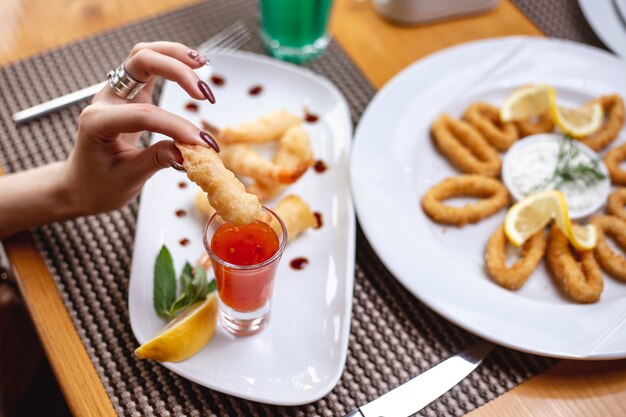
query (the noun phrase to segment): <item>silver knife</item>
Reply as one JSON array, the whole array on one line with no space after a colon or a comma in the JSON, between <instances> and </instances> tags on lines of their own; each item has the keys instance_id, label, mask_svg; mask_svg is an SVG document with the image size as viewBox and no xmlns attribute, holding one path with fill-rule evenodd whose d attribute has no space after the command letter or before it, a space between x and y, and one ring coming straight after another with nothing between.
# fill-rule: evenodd
<instances>
[{"instance_id":1,"label":"silver knife","mask_svg":"<svg viewBox=\"0 0 626 417\"><path fill-rule=\"evenodd\" d=\"M40 104L18 112L14 113L12 117L15 123L20 123L26 122L32 119L46 114L82 100L92 97L101 90L108 84L108 80L103 82L99 83Z\"/></svg>"},{"instance_id":2,"label":"silver knife","mask_svg":"<svg viewBox=\"0 0 626 417\"><path fill-rule=\"evenodd\" d=\"M485 341L481 341L465 350L443 361L437 365L372 401L343 416L345 417L407 417L419 411L452 388L475 370L494 347L492 343Z\"/></svg>"}]
</instances>

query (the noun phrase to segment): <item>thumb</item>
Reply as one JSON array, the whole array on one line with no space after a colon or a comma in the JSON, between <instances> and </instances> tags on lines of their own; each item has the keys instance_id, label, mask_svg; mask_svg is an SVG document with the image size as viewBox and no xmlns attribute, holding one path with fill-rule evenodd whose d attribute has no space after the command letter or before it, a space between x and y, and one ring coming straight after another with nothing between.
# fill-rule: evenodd
<instances>
[{"instance_id":1,"label":"thumb","mask_svg":"<svg viewBox=\"0 0 626 417\"><path fill-rule=\"evenodd\" d=\"M134 177L146 180L159 170L172 167L172 162L182 165L183 160L182 156L172 140L163 140L153 144L133 157L132 159L127 161L130 173Z\"/></svg>"}]
</instances>

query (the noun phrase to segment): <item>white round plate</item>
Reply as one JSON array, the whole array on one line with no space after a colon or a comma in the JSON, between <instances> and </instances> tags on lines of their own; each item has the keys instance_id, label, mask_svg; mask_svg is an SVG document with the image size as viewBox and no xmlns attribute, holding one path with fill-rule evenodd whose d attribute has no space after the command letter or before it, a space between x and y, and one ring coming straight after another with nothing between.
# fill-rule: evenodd
<instances>
[{"instance_id":1,"label":"white round plate","mask_svg":"<svg viewBox=\"0 0 626 417\"><path fill-rule=\"evenodd\" d=\"M523 37L512 37L469 43L448 49L416 62L399 74L381 90L367 108L356 131L350 170L353 194L359 220L368 239L386 266L409 291L438 313L467 330L501 345L532 353L562 358L607 359L626 357L626 284L607 277L601 301L590 305L581 305L568 301L554 285L543 262L521 290L514 292L501 288L490 280L484 270L484 247L490 235L504 219L505 210L477 224L458 228L438 225L425 216L420 206L421 197L434 184L446 177L460 174L434 149L429 132L432 121L444 111L459 118L469 103L481 100L498 105L513 88L530 83L550 83L556 87L559 102L567 106L579 105L596 96L613 92L626 96L626 64L612 55L598 49L566 41Z\"/></svg>"},{"instance_id":2,"label":"white round plate","mask_svg":"<svg viewBox=\"0 0 626 417\"><path fill-rule=\"evenodd\" d=\"M184 106L192 100L177 84L165 82L159 107L186 118L200 127L200 117L220 127L241 123L279 109L284 109L301 116L305 109L320 116L318 122L303 125L309 131L315 158L325 162L329 169L320 175L311 169L274 201L266 203L270 208L286 193L296 193L324 218L321 229L309 230L287 245L278 269L274 290L271 317L268 327L258 335L236 338L219 327L213 339L197 355L178 363L163 363L166 368L188 379L221 392L260 402L283 405L297 405L312 402L326 395L337 383L342 373L347 353L354 276L355 234L355 217L349 190L349 157L352 129L347 103L335 86L326 79L306 69L255 54L241 52L231 55L210 55L215 75L223 76L226 82L222 87L212 87L218 103L198 102L200 113L188 112ZM129 309L131 326L139 344L148 341L167 323L155 313L153 305L153 270L156 256L162 245L168 245L178 274L187 260L194 265L203 253L202 234L205 221L195 210L193 201L196 186L182 173L166 168L147 181L141 196L129 288ZM307 257L310 264L303 270L290 269L290 261L298 257ZM247 91L258 84L264 89L260 95L252 96ZM187 210L188 216L178 218L174 213L179 209ZM204 79L210 78L206 67L198 74ZM178 244L183 237L191 241L185 247ZM154 134L152 142L167 139ZM188 186L179 188L181 181Z\"/></svg>"},{"instance_id":3,"label":"white round plate","mask_svg":"<svg viewBox=\"0 0 626 417\"><path fill-rule=\"evenodd\" d=\"M624 7L623 0L577 0L586 19L598 37L602 40L604 44L614 52L622 57L626 57L626 20L620 13L617 7Z\"/></svg>"},{"instance_id":4,"label":"white round plate","mask_svg":"<svg viewBox=\"0 0 626 417\"><path fill-rule=\"evenodd\" d=\"M626 28L626 0L614 0L615 5Z\"/></svg>"}]
</instances>

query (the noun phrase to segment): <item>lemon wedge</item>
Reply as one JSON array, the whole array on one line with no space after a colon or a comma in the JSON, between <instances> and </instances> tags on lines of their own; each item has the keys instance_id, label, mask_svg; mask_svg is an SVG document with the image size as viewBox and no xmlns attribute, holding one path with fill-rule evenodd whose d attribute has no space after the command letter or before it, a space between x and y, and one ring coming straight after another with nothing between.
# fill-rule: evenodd
<instances>
[{"instance_id":1,"label":"lemon wedge","mask_svg":"<svg viewBox=\"0 0 626 417\"><path fill-rule=\"evenodd\" d=\"M524 120L534 116L537 116L550 110L552 106L555 106L556 100L556 93L553 87L547 84L537 84L524 86L513 91L510 95L506 97L500 109L500 120L504 122Z\"/></svg>"},{"instance_id":2,"label":"lemon wedge","mask_svg":"<svg viewBox=\"0 0 626 417\"><path fill-rule=\"evenodd\" d=\"M206 299L190 306L160 331L153 339L145 343L135 350L136 356L141 359L151 359L162 362L178 362L193 356L209 342L214 335L217 323L218 309L218 300L214 293L210 293Z\"/></svg>"},{"instance_id":3,"label":"lemon wedge","mask_svg":"<svg viewBox=\"0 0 626 417\"><path fill-rule=\"evenodd\" d=\"M590 224L584 226L573 224L570 219L566 200L563 194L557 190L550 190L530 195L519 201L510 208L505 218L504 229L505 234L512 244L519 247L531 236L548 225L553 218L557 225L563 232L574 247L580 250L589 250L595 248L597 241L597 232L594 225Z\"/></svg>"},{"instance_id":4,"label":"lemon wedge","mask_svg":"<svg viewBox=\"0 0 626 417\"><path fill-rule=\"evenodd\" d=\"M602 125L604 121L604 113L601 103L593 103L593 104L577 108L571 108L555 105L551 107L551 112L553 120L558 127L564 133L568 134L575 138L579 138L587 136L598 130Z\"/></svg>"},{"instance_id":5,"label":"lemon wedge","mask_svg":"<svg viewBox=\"0 0 626 417\"><path fill-rule=\"evenodd\" d=\"M571 224L571 235L566 235L574 247L580 250L590 250L595 248L598 239L596 227L592 224L590 224L583 226L576 224Z\"/></svg>"}]
</instances>

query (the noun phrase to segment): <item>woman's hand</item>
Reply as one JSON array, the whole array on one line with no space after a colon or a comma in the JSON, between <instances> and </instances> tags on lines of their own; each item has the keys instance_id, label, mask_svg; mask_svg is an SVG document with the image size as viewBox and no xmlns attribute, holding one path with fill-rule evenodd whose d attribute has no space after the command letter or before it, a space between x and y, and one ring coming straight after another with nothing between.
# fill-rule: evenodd
<instances>
[{"instance_id":1,"label":"woman's hand","mask_svg":"<svg viewBox=\"0 0 626 417\"><path fill-rule=\"evenodd\" d=\"M53 163L34 169L0 177L0 239L32 227L81 215L98 213L116 209L126 204L138 194L145 181L159 169L171 167L182 170L182 158L173 141L166 140L158 142L145 149L139 148L139 138L143 131L158 132L182 143L205 145L220 151L213 138L186 120L154 106L151 99L156 77L161 76L179 84L192 98L200 100L206 99L213 103L215 99L208 85L197 77L193 70L207 64L208 60L198 52L181 44L168 42L138 43L131 52L125 63L126 72L137 80L146 82L145 88L131 101L118 97L108 85L94 97L92 104L85 109L80 116L75 146L67 161Z\"/></svg>"},{"instance_id":2,"label":"woman's hand","mask_svg":"<svg viewBox=\"0 0 626 417\"><path fill-rule=\"evenodd\" d=\"M66 186L70 204L77 210L76 214L92 214L116 209L126 204L138 194L145 181L158 170L171 167L182 169L182 158L173 141L160 141L145 149L139 148L139 138L143 131L160 133L182 143L198 144L219 149L212 137L184 119L161 109L151 103L156 77L160 76L177 83L194 99L216 101L207 83L198 78L194 70L208 63L207 59L198 52L181 44L168 42L138 43L131 52L125 63L126 72L135 79L147 84L131 102L118 96L108 85L94 97L92 104L85 109L80 116L75 147L66 162L63 179Z\"/></svg>"}]
</instances>

